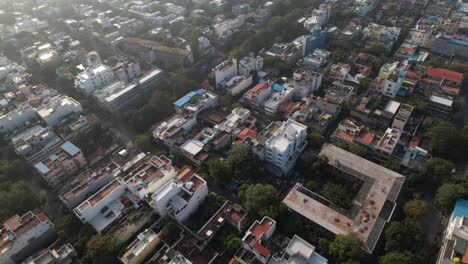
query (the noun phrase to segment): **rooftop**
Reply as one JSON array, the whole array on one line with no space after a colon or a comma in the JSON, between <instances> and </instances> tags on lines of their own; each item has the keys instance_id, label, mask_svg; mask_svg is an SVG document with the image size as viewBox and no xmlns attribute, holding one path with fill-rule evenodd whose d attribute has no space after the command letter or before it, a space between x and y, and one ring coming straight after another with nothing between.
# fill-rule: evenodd
<instances>
[{"instance_id":1,"label":"rooftop","mask_svg":"<svg viewBox=\"0 0 468 264\"><path fill-rule=\"evenodd\" d=\"M283 201L289 208L293 210L335 234L342 234L355 233L365 244L366 251L372 252L376 245L386 223L392 215L396 200L400 191L405 178L404 176L383 167L342 149L330 144L325 144L319 154L328 158L328 165L342 172L349 176L356 177L364 181L363 186L353 202L354 206L348 211L338 207L319 195L305 188L299 183L290 191Z\"/></svg>"}]
</instances>

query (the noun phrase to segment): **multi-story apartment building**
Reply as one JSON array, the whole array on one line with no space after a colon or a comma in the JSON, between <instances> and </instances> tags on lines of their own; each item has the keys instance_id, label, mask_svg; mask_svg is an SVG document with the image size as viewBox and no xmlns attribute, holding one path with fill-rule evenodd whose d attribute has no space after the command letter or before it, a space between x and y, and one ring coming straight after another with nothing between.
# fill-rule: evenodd
<instances>
[{"instance_id":1,"label":"multi-story apartment building","mask_svg":"<svg viewBox=\"0 0 468 264\"><path fill-rule=\"evenodd\" d=\"M100 65L93 66L78 74L75 79L75 87L87 94L90 94L96 90L100 89L108 85L114 81L114 76L113 72L111 68L105 65L100 64Z\"/></svg>"},{"instance_id":2,"label":"multi-story apartment building","mask_svg":"<svg viewBox=\"0 0 468 264\"><path fill-rule=\"evenodd\" d=\"M53 224L44 213L35 214L32 212L28 212L21 216L16 215L4 222L0 230L0 263L5 264L12 264L19 263L53 241L55 235L53 231Z\"/></svg>"},{"instance_id":3,"label":"multi-story apartment building","mask_svg":"<svg viewBox=\"0 0 468 264\"><path fill-rule=\"evenodd\" d=\"M208 189L207 182L197 175L191 169L187 168L178 175L176 179L168 182L161 188L152 195L150 204L161 217L169 216L173 217L179 221L184 221L197 210L200 205L208 195Z\"/></svg>"},{"instance_id":4,"label":"multi-story apartment building","mask_svg":"<svg viewBox=\"0 0 468 264\"><path fill-rule=\"evenodd\" d=\"M238 66L239 70L239 75L243 75L246 76L250 75L251 72L256 71L260 71L263 67L264 61L262 57L260 56L255 56L257 57L251 56L247 56L239 60Z\"/></svg>"},{"instance_id":5,"label":"multi-story apartment building","mask_svg":"<svg viewBox=\"0 0 468 264\"><path fill-rule=\"evenodd\" d=\"M150 229L146 229L138 235L136 239L126 248L122 256L119 257L119 260L124 264L139 264L143 263L148 256L155 251L157 247L160 243L160 239L158 235L154 231Z\"/></svg>"},{"instance_id":6,"label":"multi-story apartment building","mask_svg":"<svg viewBox=\"0 0 468 264\"><path fill-rule=\"evenodd\" d=\"M20 106L20 107L1 116L0 117L0 133L10 133L14 132L18 129L25 127L29 123L34 121L38 119L37 111L29 104L25 104Z\"/></svg>"},{"instance_id":7,"label":"multi-story apartment building","mask_svg":"<svg viewBox=\"0 0 468 264\"><path fill-rule=\"evenodd\" d=\"M267 100L264 105L264 110L266 114L270 116L274 116L278 111L279 106L283 103L292 100L292 99L294 95L295 88L294 87L290 87L284 88L283 86L284 89L271 95L270 99Z\"/></svg>"},{"instance_id":8,"label":"multi-story apartment building","mask_svg":"<svg viewBox=\"0 0 468 264\"><path fill-rule=\"evenodd\" d=\"M63 244L56 242L48 247L38 252L23 262L22 264L70 264L77 255L77 253L71 244L67 243Z\"/></svg>"},{"instance_id":9,"label":"multi-story apartment building","mask_svg":"<svg viewBox=\"0 0 468 264\"><path fill-rule=\"evenodd\" d=\"M65 177L71 176L86 165L87 161L80 149L70 142L68 141L63 144L60 147L56 152L51 155L46 159L34 165L36 169L46 181L50 186L55 187L63 181L68 179Z\"/></svg>"},{"instance_id":10,"label":"multi-story apartment building","mask_svg":"<svg viewBox=\"0 0 468 264\"><path fill-rule=\"evenodd\" d=\"M214 72L215 78L216 87L218 88L224 86L225 86L226 81L227 82L232 78L238 75L238 69L237 60L233 58L230 58L215 67L212 71Z\"/></svg>"},{"instance_id":11,"label":"multi-story apartment building","mask_svg":"<svg viewBox=\"0 0 468 264\"><path fill-rule=\"evenodd\" d=\"M74 99L65 95L60 95L52 97L48 102L46 102L36 109L39 116L49 126L54 126L64 119L70 114L75 113L79 113L83 111L83 109L80 103Z\"/></svg>"},{"instance_id":12,"label":"multi-story apartment building","mask_svg":"<svg viewBox=\"0 0 468 264\"><path fill-rule=\"evenodd\" d=\"M302 98L318 90L321 84L322 80L322 73L315 72L310 70L302 69L297 69L293 74L293 86L295 89L295 96L298 98Z\"/></svg>"},{"instance_id":13,"label":"multi-story apartment building","mask_svg":"<svg viewBox=\"0 0 468 264\"><path fill-rule=\"evenodd\" d=\"M271 89L269 84L265 82L260 82L260 83L256 85L251 89L247 91L244 95L244 97L246 104L253 108L258 110L263 108L263 104L267 101L270 96L272 92L272 89Z\"/></svg>"},{"instance_id":14,"label":"multi-story apartment building","mask_svg":"<svg viewBox=\"0 0 468 264\"><path fill-rule=\"evenodd\" d=\"M218 96L215 94L208 91L204 89L200 89L198 90L189 92L184 96L177 100L174 104L176 113L183 113L198 114L200 111L217 106L218 102Z\"/></svg>"},{"instance_id":15,"label":"multi-story apartment building","mask_svg":"<svg viewBox=\"0 0 468 264\"><path fill-rule=\"evenodd\" d=\"M466 263L468 259L468 253L466 249L468 241L468 200L458 199L456 202L454 209L449 219L448 225L443 235L442 242L442 246L436 264L445 264Z\"/></svg>"},{"instance_id":16,"label":"multi-story apartment building","mask_svg":"<svg viewBox=\"0 0 468 264\"><path fill-rule=\"evenodd\" d=\"M255 152L272 167L278 176L283 175L289 175L291 172L298 158L307 145L307 126L299 123L289 118L286 122L273 122L258 136L258 140Z\"/></svg>"}]
</instances>

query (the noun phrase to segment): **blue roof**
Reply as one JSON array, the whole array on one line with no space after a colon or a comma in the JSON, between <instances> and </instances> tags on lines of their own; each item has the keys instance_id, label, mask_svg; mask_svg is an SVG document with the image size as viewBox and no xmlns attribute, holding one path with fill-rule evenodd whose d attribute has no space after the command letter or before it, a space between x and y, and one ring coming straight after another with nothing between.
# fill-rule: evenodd
<instances>
[{"instance_id":1,"label":"blue roof","mask_svg":"<svg viewBox=\"0 0 468 264\"><path fill-rule=\"evenodd\" d=\"M48 158L52 161L54 161L58 159L57 155L53 154Z\"/></svg>"},{"instance_id":2,"label":"blue roof","mask_svg":"<svg viewBox=\"0 0 468 264\"><path fill-rule=\"evenodd\" d=\"M272 89L277 92L279 92L283 91L286 87L283 86L276 83L273 83L272 85Z\"/></svg>"},{"instance_id":3,"label":"blue roof","mask_svg":"<svg viewBox=\"0 0 468 264\"><path fill-rule=\"evenodd\" d=\"M198 94L199 95L205 94L208 91L204 89L200 89L196 91L192 91L188 93L179 99L173 104L177 107L182 107L189 102L192 97Z\"/></svg>"},{"instance_id":4,"label":"blue roof","mask_svg":"<svg viewBox=\"0 0 468 264\"><path fill-rule=\"evenodd\" d=\"M468 217L468 200L461 199L457 199L456 202L453 212L452 211L451 222L454 218L459 217L464 217L464 216Z\"/></svg>"},{"instance_id":5,"label":"blue roof","mask_svg":"<svg viewBox=\"0 0 468 264\"><path fill-rule=\"evenodd\" d=\"M49 169L48 168L44 163L40 162L38 163L35 165L34 165L35 167L40 173L45 174L49 172Z\"/></svg>"},{"instance_id":6,"label":"blue roof","mask_svg":"<svg viewBox=\"0 0 468 264\"><path fill-rule=\"evenodd\" d=\"M61 145L61 148L71 156L73 156L80 152L80 149L73 144L69 141L68 141Z\"/></svg>"}]
</instances>

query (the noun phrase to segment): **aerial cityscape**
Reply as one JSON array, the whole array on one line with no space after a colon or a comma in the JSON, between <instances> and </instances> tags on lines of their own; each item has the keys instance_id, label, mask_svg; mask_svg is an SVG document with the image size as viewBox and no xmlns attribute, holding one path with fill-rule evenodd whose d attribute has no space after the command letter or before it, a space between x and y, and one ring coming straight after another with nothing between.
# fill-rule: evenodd
<instances>
[{"instance_id":1,"label":"aerial cityscape","mask_svg":"<svg viewBox=\"0 0 468 264\"><path fill-rule=\"evenodd\" d=\"M0 2L0 264L459 264L468 264L468 95L468 6L468 0L21 0Z\"/></svg>"}]
</instances>

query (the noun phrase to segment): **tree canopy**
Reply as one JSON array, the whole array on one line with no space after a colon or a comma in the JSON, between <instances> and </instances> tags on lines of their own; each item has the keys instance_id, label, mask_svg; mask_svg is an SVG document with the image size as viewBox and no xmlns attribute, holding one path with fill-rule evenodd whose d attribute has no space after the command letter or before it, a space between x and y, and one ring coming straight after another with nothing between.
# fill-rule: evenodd
<instances>
[{"instance_id":1,"label":"tree canopy","mask_svg":"<svg viewBox=\"0 0 468 264\"><path fill-rule=\"evenodd\" d=\"M348 261L358 261L363 258L364 252L362 249L362 242L354 233L350 233L346 235L337 235L334 241L330 244L329 248L329 252L337 261L337 263L342 263Z\"/></svg>"},{"instance_id":2,"label":"tree canopy","mask_svg":"<svg viewBox=\"0 0 468 264\"><path fill-rule=\"evenodd\" d=\"M406 216L414 218L419 218L423 216L426 210L426 205L424 201L415 199L407 202L406 202L403 209Z\"/></svg>"},{"instance_id":3,"label":"tree canopy","mask_svg":"<svg viewBox=\"0 0 468 264\"><path fill-rule=\"evenodd\" d=\"M266 184L259 184L251 185L245 184L240 187L239 195L243 202L243 204L248 211L254 215L259 217L262 216L269 216L273 218L277 217L278 211L278 197L277 191L272 185Z\"/></svg>"}]
</instances>

